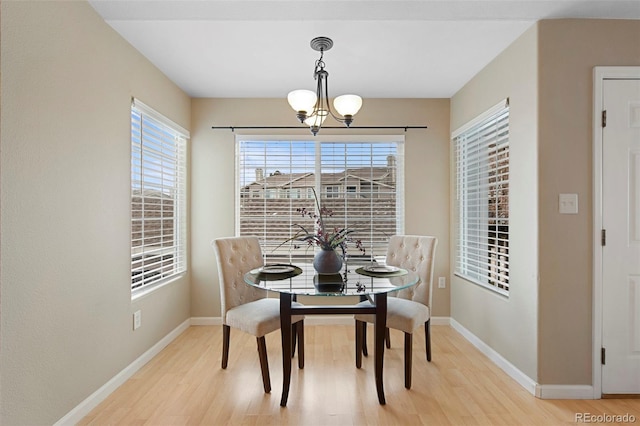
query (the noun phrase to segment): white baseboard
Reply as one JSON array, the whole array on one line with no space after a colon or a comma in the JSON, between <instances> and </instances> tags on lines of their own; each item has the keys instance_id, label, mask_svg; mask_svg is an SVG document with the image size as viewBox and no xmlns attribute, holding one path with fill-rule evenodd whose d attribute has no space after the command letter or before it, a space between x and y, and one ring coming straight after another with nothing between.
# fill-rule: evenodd
<instances>
[{"instance_id":1,"label":"white baseboard","mask_svg":"<svg viewBox=\"0 0 640 426\"><path fill-rule=\"evenodd\" d=\"M74 425L78 423L98 405L103 401L114 391L131 377L141 368L159 353L176 338L189 327L191 320L187 319L134 361L83 401L53 425L58 426Z\"/></svg>"},{"instance_id":2,"label":"white baseboard","mask_svg":"<svg viewBox=\"0 0 640 426\"><path fill-rule=\"evenodd\" d=\"M451 317L450 322L452 327L457 331L508 375L512 378L532 394L536 396L537 383L521 371L502 356L454 319Z\"/></svg>"},{"instance_id":3,"label":"white baseboard","mask_svg":"<svg viewBox=\"0 0 640 426\"><path fill-rule=\"evenodd\" d=\"M190 321L190 325L197 326L209 326L222 325L222 322L221 317L192 317Z\"/></svg>"},{"instance_id":4,"label":"white baseboard","mask_svg":"<svg viewBox=\"0 0 640 426\"><path fill-rule=\"evenodd\" d=\"M305 325L352 325L354 320L352 315L324 315L322 316L307 316L305 319ZM191 325L200 326L221 325L222 323L221 317L191 317Z\"/></svg>"},{"instance_id":5,"label":"white baseboard","mask_svg":"<svg viewBox=\"0 0 640 426\"><path fill-rule=\"evenodd\" d=\"M305 318L305 325L353 325L353 316L348 316L336 315L334 316L309 316ZM221 317L192 317L190 325L199 326L213 326L222 324Z\"/></svg>"},{"instance_id":6,"label":"white baseboard","mask_svg":"<svg viewBox=\"0 0 640 426\"><path fill-rule=\"evenodd\" d=\"M594 399L594 390L592 385L540 385L530 378L498 353L454 319L452 317L450 321L452 327L460 333L471 343L507 374L533 395L541 399Z\"/></svg>"},{"instance_id":7,"label":"white baseboard","mask_svg":"<svg viewBox=\"0 0 640 426\"><path fill-rule=\"evenodd\" d=\"M337 315L333 316L327 315L322 315L320 316L307 316L304 321L305 321L305 326L308 325L312 326L317 325L354 325L354 320L352 315ZM431 325L450 325L449 317L431 317Z\"/></svg>"},{"instance_id":8,"label":"white baseboard","mask_svg":"<svg viewBox=\"0 0 640 426\"><path fill-rule=\"evenodd\" d=\"M449 317L435 317L435 316L430 318L430 324L436 326L450 326L451 324L451 318Z\"/></svg>"},{"instance_id":9,"label":"white baseboard","mask_svg":"<svg viewBox=\"0 0 640 426\"><path fill-rule=\"evenodd\" d=\"M353 325L353 315L321 315L319 316L309 316L305 318L305 325L315 326L316 325ZM192 317L189 325L200 326L222 325L221 317ZM431 317L431 325L450 325L450 317Z\"/></svg>"},{"instance_id":10,"label":"white baseboard","mask_svg":"<svg viewBox=\"0 0 640 426\"><path fill-rule=\"evenodd\" d=\"M590 385L537 385L535 396L541 399L594 399L594 388Z\"/></svg>"}]
</instances>

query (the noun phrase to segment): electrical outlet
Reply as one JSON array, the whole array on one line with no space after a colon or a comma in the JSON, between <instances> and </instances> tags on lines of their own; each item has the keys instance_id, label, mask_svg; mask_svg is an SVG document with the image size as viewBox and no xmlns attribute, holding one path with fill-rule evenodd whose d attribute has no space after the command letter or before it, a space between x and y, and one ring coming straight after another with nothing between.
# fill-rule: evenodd
<instances>
[{"instance_id":1,"label":"electrical outlet","mask_svg":"<svg viewBox=\"0 0 640 426\"><path fill-rule=\"evenodd\" d=\"M134 312L133 317L133 328L134 330L138 329L141 325L141 310L137 310L139 311Z\"/></svg>"},{"instance_id":2,"label":"electrical outlet","mask_svg":"<svg viewBox=\"0 0 640 426\"><path fill-rule=\"evenodd\" d=\"M438 288L446 288L446 278L444 277L439 277L438 280Z\"/></svg>"}]
</instances>

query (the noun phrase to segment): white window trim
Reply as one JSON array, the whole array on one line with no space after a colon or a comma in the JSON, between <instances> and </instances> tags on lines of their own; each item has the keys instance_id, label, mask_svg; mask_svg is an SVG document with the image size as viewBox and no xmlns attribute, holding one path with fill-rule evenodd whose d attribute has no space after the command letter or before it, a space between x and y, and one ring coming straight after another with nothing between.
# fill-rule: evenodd
<instances>
[{"instance_id":1,"label":"white window trim","mask_svg":"<svg viewBox=\"0 0 640 426\"><path fill-rule=\"evenodd\" d=\"M405 205L405 174L404 169L406 161L405 156L405 135L320 135L313 137L308 137L301 135L267 135L245 134L236 134L235 139L235 185L238 185L241 169L238 152L239 142L250 140L259 141L303 141L316 142L316 155L319 155L321 142L352 142L356 143L361 142L392 142L398 144L398 154L402 155L403 160L402 167L402 173L398 173L396 177L396 207L397 211L401 212L401 219L397 225L397 233L402 236L405 232L405 224L406 220ZM240 212L241 196L239 188L235 189L235 234L239 236L240 228ZM320 175L320 164L316 163L315 175ZM306 197L313 198L310 192ZM319 193L320 187L315 190Z\"/></svg>"},{"instance_id":2,"label":"white window trim","mask_svg":"<svg viewBox=\"0 0 640 426\"><path fill-rule=\"evenodd\" d=\"M131 104L131 109L134 109L168 128L173 132L175 136L184 140L184 156L181 160L184 171L184 181L179 185L183 186L183 198L180 202L178 207L181 212L182 222L180 227L175 231L176 235L175 239L181 241L180 245L184 258L184 266L181 271L172 274L166 277L142 286L131 290L132 300L139 299L164 286L186 275L188 262L187 259L188 255L187 234L187 220L188 216L187 207L187 177L186 173L187 161L186 154L186 146L190 137L190 133L184 128L137 99L132 97ZM130 184L131 189L134 186ZM131 110L129 115L131 117Z\"/></svg>"},{"instance_id":3,"label":"white window trim","mask_svg":"<svg viewBox=\"0 0 640 426\"><path fill-rule=\"evenodd\" d=\"M509 98L501 100L501 101L468 122L464 124L452 132L451 139L455 139L457 137L461 134L467 131L481 123L490 117L509 105Z\"/></svg>"},{"instance_id":4,"label":"white window trim","mask_svg":"<svg viewBox=\"0 0 640 426\"><path fill-rule=\"evenodd\" d=\"M466 132L474 128L502 110L509 107L509 99L507 98L502 100L478 116L453 131L451 135L451 140L454 146L455 151L455 139ZM455 238L454 268L454 275L501 295L508 297L509 291L492 284L485 283L472 277L458 271L458 253L460 249L459 244L459 237L461 224L458 219ZM456 195L456 216L460 218L459 205L459 201ZM456 193L458 190L457 186L458 172L457 169L455 174L456 184Z\"/></svg>"},{"instance_id":5,"label":"white window trim","mask_svg":"<svg viewBox=\"0 0 640 426\"><path fill-rule=\"evenodd\" d=\"M187 140L190 139L190 135L189 131L168 118L164 116L152 108L142 102L138 99L132 97L132 106L157 121L173 129L174 131Z\"/></svg>"}]
</instances>

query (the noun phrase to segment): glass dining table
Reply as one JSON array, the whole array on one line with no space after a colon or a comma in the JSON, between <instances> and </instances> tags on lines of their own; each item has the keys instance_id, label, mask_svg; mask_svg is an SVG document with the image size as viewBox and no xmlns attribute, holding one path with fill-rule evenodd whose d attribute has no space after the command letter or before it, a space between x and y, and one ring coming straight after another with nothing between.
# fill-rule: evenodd
<instances>
[{"instance_id":1,"label":"glass dining table","mask_svg":"<svg viewBox=\"0 0 640 426\"><path fill-rule=\"evenodd\" d=\"M383 383L384 342L386 329L387 294L416 285L420 279L416 273L402 269L375 264L361 265L346 264L339 274L317 274L311 264L290 265L284 264L275 264L252 270L244 275L245 282L249 285L278 293L280 300L280 310L283 369L283 387L280 405L284 407L287 403L291 379L291 356L283 356L292 353L293 341L291 319L291 315L321 315L370 314L375 316L374 350L375 366L375 380L379 404L386 404ZM369 300L371 304L292 305L298 296L321 296L335 298L350 296L357 296L361 300ZM356 351L363 350L359 345L361 340L356 336Z\"/></svg>"}]
</instances>

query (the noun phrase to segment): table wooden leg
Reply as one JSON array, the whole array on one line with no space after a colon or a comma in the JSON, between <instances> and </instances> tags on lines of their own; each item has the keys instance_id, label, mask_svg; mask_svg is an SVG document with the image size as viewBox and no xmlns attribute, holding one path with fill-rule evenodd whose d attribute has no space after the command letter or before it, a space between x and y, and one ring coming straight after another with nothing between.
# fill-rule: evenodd
<instances>
[{"instance_id":1,"label":"table wooden leg","mask_svg":"<svg viewBox=\"0 0 640 426\"><path fill-rule=\"evenodd\" d=\"M280 405L284 407L287 403L288 396L291 378L291 362L292 340L291 308L292 304L292 295L287 293L280 293L280 308L281 330L282 349L283 369L283 385L281 401Z\"/></svg>"},{"instance_id":2,"label":"table wooden leg","mask_svg":"<svg viewBox=\"0 0 640 426\"><path fill-rule=\"evenodd\" d=\"M379 402L382 405L386 404L384 393L383 380L383 371L384 351L386 331L387 299L387 293L375 294L376 313L375 318L375 378Z\"/></svg>"},{"instance_id":3,"label":"table wooden leg","mask_svg":"<svg viewBox=\"0 0 640 426\"><path fill-rule=\"evenodd\" d=\"M368 355L367 340L367 324L366 322L362 322L362 352L365 357L369 356Z\"/></svg>"},{"instance_id":4,"label":"table wooden leg","mask_svg":"<svg viewBox=\"0 0 640 426\"><path fill-rule=\"evenodd\" d=\"M355 346L356 354L355 352L356 364L356 368L360 369L362 364L362 347L363 341L362 343L363 337L363 322L355 320Z\"/></svg>"},{"instance_id":5,"label":"table wooden leg","mask_svg":"<svg viewBox=\"0 0 640 426\"><path fill-rule=\"evenodd\" d=\"M292 344L291 357L293 358L295 354L296 349L296 345L298 338L298 328L299 324L298 323L294 323L293 325L292 323ZM292 295L292 301L297 301L297 295L293 294L295 295Z\"/></svg>"},{"instance_id":6,"label":"table wooden leg","mask_svg":"<svg viewBox=\"0 0 640 426\"><path fill-rule=\"evenodd\" d=\"M367 322L361 322L360 324L362 328L361 333L362 331L362 355L366 357L368 356L367 339ZM365 296L359 296L360 302L362 302L367 300L369 299Z\"/></svg>"},{"instance_id":7,"label":"table wooden leg","mask_svg":"<svg viewBox=\"0 0 640 426\"><path fill-rule=\"evenodd\" d=\"M299 369L304 369L304 359L305 355L304 354L304 321L302 320L297 323L296 330L297 337L298 343L298 365Z\"/></svg>"}]
</instances>

